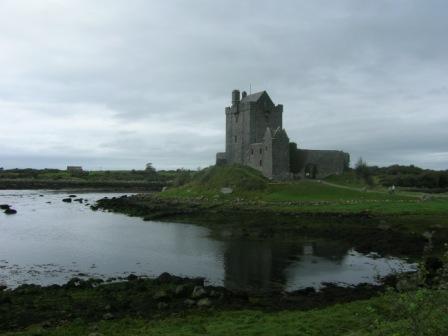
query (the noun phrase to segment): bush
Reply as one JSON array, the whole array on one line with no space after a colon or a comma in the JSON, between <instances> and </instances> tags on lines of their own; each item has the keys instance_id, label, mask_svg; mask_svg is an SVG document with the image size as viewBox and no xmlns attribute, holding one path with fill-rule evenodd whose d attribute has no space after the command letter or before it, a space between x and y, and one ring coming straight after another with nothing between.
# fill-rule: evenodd
<instances>
[{"instance_id":1,"label":"bush","mask_svg":"<svg viewBox=\"0 0 448 336\"><path fill-rule=\"evenodd\" d=\"M365 161L361 158L360 157L355 166L355 171L357 176L365 181L365 183L371 186L374 184L373 181L372 172Z\"/></svg>"},{"instance_id":2,"label":"bush","mask_svg":"<svg viewBox=\"0 0 448 336\"><path fill-rule=\"evenodd\" d=\"M192 174L193 173L188 170L181 169L179 170L178 170L176 175L173 181L173 185L176 187L182 186L192 181Z\"/></svg>"}]
</instances>

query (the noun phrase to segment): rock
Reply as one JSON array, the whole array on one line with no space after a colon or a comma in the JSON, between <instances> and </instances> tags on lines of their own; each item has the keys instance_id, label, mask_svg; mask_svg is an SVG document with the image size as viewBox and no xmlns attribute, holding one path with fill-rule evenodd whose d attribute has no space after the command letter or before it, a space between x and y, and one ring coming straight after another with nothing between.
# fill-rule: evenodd
<instances>
[{"instance_id":1,"label":"rock","mask_svg":"<svg viewBox=\"0 0 448 336\"><path fill-rule=\"evenodd\" d=\"M167 272L163 272L165 273L160 274L158 278L157 279L159 283L170 283L172 282L174 277L170 274Z\"/></svg>"},{"instance_id":2,"label":"rock","mask_svg":"<svg viewBox=\"0 0 448 336\"><path fill-rule=\"evenodd\" d=\"M431 240L432 239L434 235L434 231L426 231L421 235L428 240Z\"/></svg>"},{"instance_id":3,"label":"rock","mask_svg":"<svg viewBox=\"0 0 448 336\"><path fill-rule=\"evenodd\" d=\"M207 293L205 289L201 286L195 286L192 293L191 297L194 299L202 298L202 297L206 296Z\"/></svg>"},{"instance_id":4,"label":"rock","mask_svg":"<svg viewBox=\"0 0 448 336\"><path fill-rule=\"evenodd\" d=\"M221 294L221 293L215 290L211 290L209 294L210 297L214 297L215 298L220 296Z\"/></svg>"},{"instance_id":5,"label":"rock","mask_svg":"<svg viewBox=\"0 0 448 336\"><path fill-rule=\"evenodd\" d=\"M178 296L186 296L188 293L188 286L184 285L180 285L175 288L175 295Z\"/></svg>"},{"instance_id":6,"label":"rock","mask_svg":"<svg viewBox=\"0 0 448 336\"><path fill-rule=\"evenodd\" d=\"M47 329L48 329L52 327L52 323L49 321L45 321L41 324L42 328Z\"/></svg>"},{"instance_id":7,"label":"rock","mask_svg":"<svg viewBox=\"0 0 448 336\"><path fill-rule=\"evenodd\" d=\"M75 198L78 196L76 195L70 195L67 197L71 198Z\"/></svg>"},{"instance_id":8,"label":"rock","mask_svg":"<svg viewBox=\"0 0 448 336\"><path fill-rule=\"evenodd\" d=\"M210 299L206 297L201 299L196 303L198 307L209 307L213 304L212 303Z\"/></svg>"},{"instance_id":9,"label":"rock","mask_svg":"<svg viewBox=\"0 0 448 336\"><path fill-rule=\"evenodd\" d=\"M166 191L168 189L165 185L162 189L162 192Z\"/></svg>"},{"instance_id":10,"label":"rock","mask_svg":"<svg viewBox=\"0 0 448 336\"><path fill-rule=\"evenodd\" d=\"M165 302L159 302L157 306L157 307L159 310L163 310L167 308L168 308L169 305Z\"/></svg>"},{"instance_id":11,"label":"rock","mask_svg":"<svg viewBox=\"0 0 448 336\"><path fill-rule=\"evenodd\" d=\"M71 203L72 201L72 199L70 198L65 198L61 201L68 203Z\"/></svg>"},{"instance_id":12,"label":"rock","mask_svg":"<svg viewBox=\"0 0 448 336\"><path fill-rule=\"evenodd\" d=\"M8 215L16 214L17 212L17 210L10 208L8 209L7 209L3 212Z\"/></svg>"},{"instance_id":13,"label":"rock","mask_svg":"<svg viewBox=\"0 0 448 336\"><path fill-rule=\"evenodd\" d=\"M114 315L113 314L108 312L108 313L103 314L102 318L104 319L102 320L110 320L114 319Z\"/></svg>"},{"instance_id":14,"label":"rock","mask_svg":"<svg viewBox=\"0 0 448 336\"><path fill-rule=\"evenodd\" d=\"M169 298L169 294L164 290L158 290L153 296L154 299L158 301L168 300Z\"/></svg>"},{"instance_id":15,"label":"rock","mask_svg":"<svg viewBox=\"0 0 448 336\"><path fill-rule=\"evenodd\" d=\"M425 194L421 196L421 200L424 201L429 201L433 199L434 198L430 195Z\"/></svg>"},{"instance_id":16,"label":"rock","mask_svg":"<svg viewBox=\"0 0 448 336\"><path fill-rule=\"evenodd\" d=\"M378 224L378 229L387 231L388 230L392 227L391 226L387 224L380 224L379 226Z\"/></svg>"},{"instance_id":17,"label":"rock","mask_svg":"<svg viewBox=\"0 0 448 336\"><path fill-rule=\"evenodd\" d=\"M139 277L134 274L130 274L127 278L128 281L134 281L138 279L138 278Z\"/></svg>"},{"instance_id":18,"label":"rock","mask_svg":"<svg viewBox=\"0 0 448 336\"><path fill-rule=\"evenodd\" d=\"M74 199L74 201L81 203L83 202L83 199L81 198L76 198L78 199Z\"/></svg>"},{"instance_id":19,"label":"rock","mask_svg":"<svg viewBox=\"0 0 448 336\"><path fill-rule=\"evenodd\" d=\"M0 207L0 209L5 210L9 209L10 207L10 205L5 204L1 204Z\"/></svg>"},{"instance_id":20,"label":"rock","mask_svg":"<svg viewBox=\"0 0 448 336\"><path fill-rule=\"evenodd\" d=\"M196 305L196 301L191 299L186 299L184 302L185 305L189 307L195 306Z\"/></svg>"},{"instance_id":21,"label":"rock","mask_svg":"<svg viewBox=\"0 0 448 336\"><path fill-rule=\"evenodd\" d=\"M224 187L220 189L220 192L223 194L231 194L233 191L233 189L229 187Z\"/></svg>"},{"instance_id":22,"label":"rock","mask_svg":"<svg viewBox=\"0 0 448 336\"><path fill-rule=\"evenodd\" d=\"M435 277L440 269L443 269L444 265L443 260L437 257L431 256L425 258L424 262L426 273L427 271L427 276L434 277Z\"/></svg>"}]
</instances>

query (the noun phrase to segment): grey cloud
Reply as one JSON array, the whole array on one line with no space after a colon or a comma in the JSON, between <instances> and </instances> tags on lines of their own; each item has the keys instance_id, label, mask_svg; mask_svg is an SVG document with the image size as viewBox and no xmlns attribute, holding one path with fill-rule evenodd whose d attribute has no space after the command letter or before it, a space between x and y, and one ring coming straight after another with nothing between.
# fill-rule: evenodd
<instances>
[{"instance_id":1,"label":"grey cloud","mask_svg":"<svg viewBox=\"0 0 448 336\"><path fill-rule=\"evenodd\" d=\"M16 107L26 111L24 123L12 125L16 132L0 127L0 166L43 166L45 157L54 165L63 167L72 157L86 166L135 167L149 160L161 168L175 165L193 167L212 164L215 152L224 148L224 107L230 103L230 92L233 88L267 90L275 102L285 105L285 126L291 139L308 148L335 148L350 151L353 157L362 156L371 164L414 163L427 167L447 169L448 163L445 146L448 139L442 126L447 124L448 84L445 74L448 69L448 46L445 42L448 3L441 0L424 1L382 0L373 2L316 0L311 2L289 0L281 2L251 0L218 2L201 0L168 2L135 0L125 2L116 0L41 1L7 0L0 3L0 61L4 68L0 80L0 115L7 123ZM34 120L42 122L48 119L52 136L36 131L28 141L21 134L21 129L32 129ZM72 129L49 120L72 117L77 113L85 123L77 122ZM41 157L33 155L37 141ZM82 136L76 141L67 137L78 133ZM98 119L104 120L104 126L96 125Z\"/></svg>"}]
</instances>

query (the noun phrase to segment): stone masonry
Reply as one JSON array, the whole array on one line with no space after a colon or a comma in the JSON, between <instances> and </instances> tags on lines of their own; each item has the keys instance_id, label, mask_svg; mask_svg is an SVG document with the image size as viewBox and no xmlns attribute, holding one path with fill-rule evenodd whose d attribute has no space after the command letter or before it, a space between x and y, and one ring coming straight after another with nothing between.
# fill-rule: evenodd
<instances>
[{"instance_id":1,"label":"stone masonry","mask_svg":"<svg viewBox=\"0 0 448 336\"><path fill-rule=\"evenodd\" d=\"M349 164L349 154L339 151L323 151L298 149L296 143L290 143L287 133L282 127L283 105L275 105L265 90L264 91L248 95L244 90L241 97L239 90L232 90L232 105L225 108L226 122L226 152L216 154L216 165L231 164L239 164L246 165L261 171L263 175L271 179L280 180L289 179L295 177L321 178L333 174L340 174Z\"/></svg>"}]
</instances>

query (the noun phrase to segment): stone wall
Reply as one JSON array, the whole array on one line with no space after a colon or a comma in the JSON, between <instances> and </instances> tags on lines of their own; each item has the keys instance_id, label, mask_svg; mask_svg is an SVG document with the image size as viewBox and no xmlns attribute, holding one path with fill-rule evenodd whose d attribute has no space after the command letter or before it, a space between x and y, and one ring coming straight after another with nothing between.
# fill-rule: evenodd
<instances>
[{"instance_id":1,"label":"stone wall","mask_svg":"<svg viewBox=\"0 0 448 336\"><path fill-rule=\"evenodd\" d=\"M253 143L255 144L251 144L246 156L246 164L251 167L260 171L263 172L263 165L266 159L265 157L265 153L263 149L264 145L263 143Z\"/></svg>"},{"instance_id":2,"label":"stone wall","mask_svg":"<svg viewBox=\"0 0 448 336\"><path fill-rule=\"evenodd\" d=\"M272 160L272 171L271 178L278 180L284 180L290 178L290 162L289 143L289 139L285 130L278 128L274 134L272 140L271 151L270 149ZM268 145L265 149L269 150Z\"/></svg>"},{"instance_id":3,"label":"stone wall","mask_svg":"<svg viewBox=\"0 0 448 336\"><path fill-rule=\"evenodd\" d=\"M342 151L334 150L311 150L294 148L294 145L290 145L290 169L292 173L301 177L314 178L324 178L330 175L338 174L342 174L349 164L349 154Z\"/></svg>"},{"instance_id":4,"label":"stone wall","mask_svg":"<svg viewBox=\"0 0 448 336\"><path fill-rule=\"evenodd\" d=\"M282 128L282 114L283 108L281 105L275 106L267 94L261 97L257 103L250 103L251 117L251 143L257 143L262 142L267 128L274 130L278 128Z\"/></svg>"}]
</instances>

